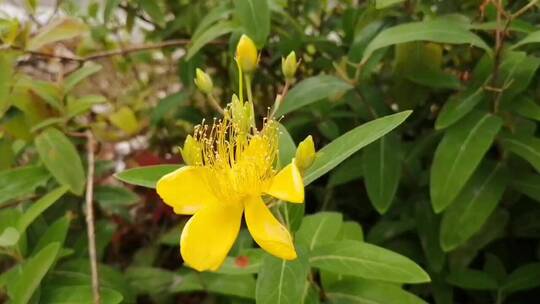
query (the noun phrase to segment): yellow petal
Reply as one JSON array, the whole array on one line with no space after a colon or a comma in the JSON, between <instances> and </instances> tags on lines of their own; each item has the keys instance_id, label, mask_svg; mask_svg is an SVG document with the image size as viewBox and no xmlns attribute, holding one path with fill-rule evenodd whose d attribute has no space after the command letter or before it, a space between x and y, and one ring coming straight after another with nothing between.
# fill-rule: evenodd
<instances>
[{"instance_id":1,"label":"yellow petal","mask_svg":"<svg viewBox=\"0 0 540 304\"><path fill-rule=\"evenodd\" d=\"M304 200L304 189L303 180L301 175L297 167L293 162L281 170L272 180L268 189L266 189L265 193L277 198L281 200L288 201L294 203L302 203Z\"/></svg>"},{"instance_id":2,"label":"yellow petal","mask_svg":"<svg viewBox=\"0 0 540 304\"><path fill-rule=\"evenodd\" d=\"M297 257L290 233L272 214L259 196L250 196L244 201L245 215L246 222L251 235L257 244L266 251L273 255L286 260L291 260Z\"/></svg>"},{"instance_id":3,"label":"yellow petal","mask_svg":"<svg viewBox=\"0 0 540 304\"><path fill-rule=\"evenodd\" d=\"M158 182L156 188L157 192L164 201L167 204L174 208L174 212L178 214L193 214L204 206L216 203L217 200L211 191L207 182L203 177L205 173L203 167L185 166L170 173L162 177Z\"/></svg>"},{"instance_id":4,"label":"yellow petal","mask_svg":"<svg viewBox=\"0 0 540 304\"><path fill-rule=\"evenodd\" d=\"M180 248L182 257L187 265L199 271L211 270L214 271L219 269L232 246L239 232L241 222L242 208L242 204L227 204L221 203L219 204L207 206L196 213L186 224L182 232L180 243Z\"/></svg>"}]
</instances>

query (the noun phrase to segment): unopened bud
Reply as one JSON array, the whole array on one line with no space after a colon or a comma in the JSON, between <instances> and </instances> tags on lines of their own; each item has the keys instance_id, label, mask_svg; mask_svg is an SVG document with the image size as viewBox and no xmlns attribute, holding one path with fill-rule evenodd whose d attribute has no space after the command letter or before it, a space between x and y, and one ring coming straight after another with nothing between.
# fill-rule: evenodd
<instances>
[{"instance_id":1,"label":"unopened bud","mask_svg":"<svg viewBox=\"0 0 540 304\"><path fill-rule=\"evenodd\" d=\"M181 150L182 157L184 161L187 165L202 165L202 153L201 144L195 139L190 135L188 135L185 140L183 148Z\"/></svg>"},{"instance_id":2,"label":"unopened bud","mask_svg":"<svg viewBox=\"0 0 540 304\"><path fill-rule=\"evenodd\" d=\"M201 69L197 68L196 71L196 78L193 80L200 91L206 94L210 94L212 92L213 88L213 83L211 77Z\"/></svg>"},{"instance_id":3,"label":"unopened bud","mask_svg":"<svg viewBox=\"0 0 540 304\"><path fill-rule=\"evenodd\" d=\"M295 162L300 171L302 172L308 169L313 163L315 159L316 153L313 139L311 135L310 135L299 144L296 153L295 158Z\"/></svg>"},{"instance_id":4,"label":"unopened bud","mask_svg":"<svg viewBox=\"0 0 540 304\"><path fill-rule=\"evenodd\" d=\"M256 69L258 60L258 55L256 47L253 41L246 35L242 35L237 45L236 52L236 59L238 62L243 73L251 73Z\"/></svg>"},{"instance_id":5,"label":"unopened bud","mask_svg":"<svg viewBox=\"0 0 540 304\"><path fill-rule=\"evenodd\" d=\"M290 79L294 78L296 71L298 65L296 55L294 51L293 51L289 53L289 54L286 58L282 58L282 71L286 79Z\"/></svg>"},{"instance_id":6,"label":"unopened bud","mask_svg":"<svg viewBox=\"0 0 540 304\"><path fill-rule=\"evenodd\" d=\"M248 132L252 124L254 118L253 107L252 103L248 102L241 102L235 93L232 98L230 106L232 118L233 122L238 126L241 132Z\"/></svg>"}]
</instances>

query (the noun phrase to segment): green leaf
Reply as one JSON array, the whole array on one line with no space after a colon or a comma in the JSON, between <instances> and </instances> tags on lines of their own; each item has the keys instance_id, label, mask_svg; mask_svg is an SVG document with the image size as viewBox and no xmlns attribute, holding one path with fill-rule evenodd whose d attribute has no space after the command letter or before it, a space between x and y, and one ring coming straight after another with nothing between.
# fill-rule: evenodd
<instances>
[{"instance_id":1,"label":"green leaf","mask_svg":"<svg viewBox=\"0 0 540 304\"><path fill-rule=\"evenodd\" d=\"M168 164L164 165L158 165L141 167L129 169L119 173L115 174L115 177L120 180L127 183L145 187L150 188L155 188L157 181L163 176L175 170L179 169L182 165L175 165Z\"/></svg>"},{"instance_id":2,"label":"green leaf","mask_svg":"<svg viewBox=\"0 0 540 304\"><path fill-rule=\"evenodd\" d=\"M270 11L267 0L234 0L235 10L235 16L240 22L246 35L253 39L258 48L262 48L263 47L270 32Z\"/></svg>"},{"instance_id":3,"label":"green leaf","mask_svg":"<svg viewBox=\"0 0 540 304\"><path fill-rule=\"evenodd\" d=\"M150 16L152 20L158 24L158 25L163 26L165 25L165 15L158 3L160 3L159 2L151 0L137 0L137 1L142 9Z\"/></svg>"},{"instance_id":4,"label":"green leaf","mask_svg":"<svg viewBox=\"0 0 540 304\"><path fill-rule=\"evenodd\" d=\"M420 298L400 288L394 284L385 283L357 278L348 278L332 285L325 290L325 294L331 302L329 303L344 304L428 304Z\"/></svg>"},{"instance_id":5,"label":"green leaf","mask_svg":"<svg viewBox=\"0 0 540 304\"><path fill-rule=\"evenodd\" d=\"M397 135L390 133L371 144L366 147L363 152L363 173L365 185L367 189L368 196L372 204L380 214L384 214L389 208L396 194L401 176L402 162L401 144L400 139Z\"/></svg>"},{"instance_id":6,"label":"green leaf","mask_svg":"<svg viewBox=\"0 0 540 304\"><path fill-rule=\"evenodd\" d=\"M22 234L31 223L40 215L53 204L69 190L69 188L65 186L62 186L53 190L42 197L30 206L23 214L18 220L17 225L17 230Z\"/></svg>"},{"instance_id":7,"label":"green leaf","mask_svg":"<svg viewBox=\"0 0 540 304\"><path fill-rule=\"evenodd\" d=\"M212 8L202 19L198 21L197 27L193 33L191 39L194 40L209 27L220 20L226 20L232 12L230 8L229 3L221 2L220 4Z\"/></svg>"},{"instance_id":8,"label":"green leaf","mask_svg":"<svg viewBox=\"0 0 540 304\"><path fill-rule=\"evenodd\" d=\"M455 272L451 272L446 278L447 282L452 285L457 286L464 289L481 290L495 290L499 287L497 281L486 272L470 269L465 269Z\"/></svg>"},{"instance_id":9,"label":"green leaf","mask_svg":"<svg viewBox=\"0 0 540 304\"><path fill-rule=\"evenodd\" d=\"M518 176L513 178L511 182L511 186L518 191L526 195L532 199L540 203L540 175L536 174L528 174L526 175Z\"/></svg>"},{"instance_id":10,"label":"green leaf","mask_svg":"<svg viewBox=\"0 0 540 304\"><path fill-rule=\"evenodd\" d=\"M428 41L440 43L455 44L469 44L483 49L490 54L490 48L481 38L474 34L465 26L461 23L447 19L440 18L432 20L402 24L396 26L385 30L380 33L369 43L364 52L361 62L363 65L375 51L382 48L397 44L415 41Z\"/></svg>"},{"instance_id":11,"label":"green leaf","mask_svg":"<svg viewBox=\"0 0 540 304\"><path fill-rule=\"evenodd\" d=\"M507 184L507 177L508 173L502 164L490 164L479 168L463 190L457 197L455 201L444 213L441 225L440 239L443 250L448 251L452 250L462 244L479 231L488 218L494 210L501 199Z\"/></svg>"},{"instance_id":12,"label":"green leaf","mask_svg":"<svg viewBox=\"0 0 540 304\"><path fill-rule=\"evenodd\" d=\"M185 289L190 291L195 290L202 290L202 282L200 282L198 277L195 285L191 282L190 278L168 270L150 267L137 267L131 266L125 270L125 276L137 292L141 294L156 294L172 292L173 289L178 292L185 288Z\"/></svg>"},{"instance_id":13,"label":"green leaf","mask_svg":"<svg viewBox=\"0 0 540 304\"><path fill-rule=\"evenodd\" d=\"M27 49L31 51L35 51L39 49L43 46L47 44L59 41L64 40L70 39L81 35L87 32L88 28L86 24L79 20L74 18L67 17L63 17L41 28L35 36L28 41L27 45Z\"/></svg>"},{"instance_id":14,"label":"green leaf","mask_svg":"<svg viewBox=\"0 0 540 304\"><path fill-rule=\"evenodd\" d=\"M345 240L331 243L319 246L312 251L309 260L310 265L317 268L341 274L355 276L364 278L390 282L405 283L416 283L429 282L430 278L426 272L416 264L408 258L378 246L356 241Z\"/></svg>"},{"instance_id":15,"label":"green leaf","mask_svg":"<svg viewBox=\"0 0 540 304\"><path fill-rule=\"evenodd\" d=\"M416 226L423 250L430 268L436 272L440 272L443 268L446 256L441 247L440 246L439 236L440 232L440 217L435 214L430 206L428 201L420 200L419 201L416 206Z\"/></svg>"},{"instance_id":16,"label":"green leaf","mask_svg":"<svg viewBox=\"0 0 540 304\"><path fill-rule=\"evenodd\" d=\"M62 99L61 92L57 84L49 82L32 79L22 79L19 86L28 88L34 93L41 98L52 107L61 112L63 109Z\"/></svg>"},{"instance_id":17,"label":"green leaf","mask_svg":"<svg viewBox=\"0 0 540 304\"><path fill-rule=\"evenodd\" d=\"M61 286L44 288L41 293L40 298L40 302L44 303L67 304L91 304L95 303L93 297L92 286L88 285L79 285L77 286ZM112 304L122 303L124 297L118 292L112 289L101 287L100 292L101 303Z\"/></svg>"},{"instance_id":18,"label":"green leaf","mask_svg":"<svg viewBox=\"0 0 540 304\"><path fill-rule=\"evenodd\" d=\"M376 9L383 9L394 5L399 4L405 1L406 0L376 0L375 5Z\"/></svg>"},{"instance_id":19,"label":"green leaf","mask_svg":"<svg viewBox=\"0 0 540 304\"><path fill-rule=\"evenodd\" d=\"M517 100L514 100L513 108L514 112L526 118L532 119L538 121L540 121L540 105L538 105L533 99L526 97L524 97Z\"/></svg>"},{"instance_id":20,"label":"green leaf","mask_svg":"<svg viewBox=\"0 0 540 304\"><path fill-rule=\"evenodd\" d=\"M88 77L96 73L102 69L102 66L97 64L91 63L86 63L79 69L72 73L64 79L63 86L65 93L69 92L79 83Z\"/></svg>"},{"instance_id":21,"label":"green leaf","mask_svg":"<svg viewBox=\"0 0 540 304\"><path fill-rule=\"evenodd\" d=\"M437 118L435 125L436 130L447 128L458 121L469 113L480 103L486 98L485 86L489 80L491 80L493 65L493 58L486 54L480 60L475 67L468 85L467 89L451 97L446 101Z\"/></svg>"},{"instance_id":22,"label":"green leaf","mask_svg":"<svg viewBox=\"0 0 540 304\"><path fill-rule=\"evenodd\" d=\"M305 216L300 227L295 236L297 243L305 245L310 251L319 246L335 240L342 227L343 220L341 213L333 212L320 212L313 215Z\"/></svg>"},{"instance_id":23,"label":"green leaf","mask_svg":"<svg viewBox=\"0 0 540 304\"><path fill-rule=\"evenodd\" d=\"M4 111L8 109L11 102L8 97L9 97L12 83L12 78L14 70L14 61L15 57L11 56L6 52L3 52L0 56L0 66L2 66L2 69L0 69L0 117L3 117Z\"/></svg>"},{"instance_id":24,"label":"green leaf","mask_svg":"<svg viewBox=\"0 0 540 304\"><path fill-rule=\"evenodd\" d=\"M85 174L80 157L73 143L61 132L54 128L48 128L36 137L35 144L41 159L46 167L60 184L68 186L71 192L77 195L82 195L86 181Z\"/></svg>"},{"instance_id":25,"label":"green leaf","mask_svg":"<svg viewBox=\"0 0 540 304\"><path fill-rule=\"evenodd\" d=\"M502 137L501 142L504 148L514 153L530 163L539 173L540 171L540 139L532 136L517 135L513 135L509 134Z\"/></svg>"},{"instance_id":26,"label":"green leaf","mask_svg":"<svg viewBox=\"0 0 540 304\"><path fill-rule=\"evenodd\" d=\"M344 221L341 227L341 230L338 236L338 239L345 240L353 240L363 242L364 240L364 233L362 227L359 223L352 221Z\"/></svg>"},{"instance_id":27,"label":"green leaf","mask_svg":"<svg viewBox=\"0 0 540 304\"><path fill-rule=\"evenodd\" d=\"M241 254L236 257L227 257L220 268L216 271L218 273L235 275L242 274L248 274L257 273L262 263L262 260L265 254L261 249L248 249L242 251Z\"/></svg>"},{"instance_id":28,"label":"green leaf","mask_svg":"<svg viewBox=\"0 0 540 304\"><path fill-rule=\"evenodd\" d=\"M28 166L24 167L20 167L15 169L0 171L0 205L14 198L21 198L32 193L36 187L44 185L50 177L50 175L42 166Z\"/></svg>"},{"instance_id":29,"label":"green leaf","mask_svg":"<svg viewBox=\"0 0 540 304\"><path fill-rule=\"evenodd\" d=\"M334 76L326 75L320 75L318 76L314 76L303 80L292 88L281 103L276 113L278 117L289 113L306 106L315 102L341 94L353 88L351 85Z\"/></svg>"},{"instance_id":30,"label":"green leaf","mask_svg":"<svg viewBox=\"0 0 540 304\"><path fill-rule=\"evenodd\" d=\"M207 44L219 37L234 31L238 27L229 21L221 21L208 28L193 40L189 48L188 49L187 54L185 60L189 60L193 56L203 47Z\"/></svg>"},{"instance_id":31,"label":"green leaf","mask_svg":"<svg viewBox=\"0 0 540 304\"><path fill-rule=\"evenodd\" d=\"M18 241L20 237L20 234L18 230L13 227L6 227L0 235L0 247L9 247L15 245Z\"/></svg>"},{"instance_id":32,"label":"green leaf","mask_svg":"<svg viewBox=\"0 0 540 304\"><path fill-rule=\"evenodd\" d=\"M342 185L347 183L361 178L363 174L362 169L361 171L363 158L361 153L356 153L344 161L335 168L331 173L328 181L328 185L334 187Z\"/></svg>"},{"instance_id":33,"label":"green leaf","mask_svg":"<svg viewBox=\"0 0 540 304\"><path fill-rule=\"evenodd\" d=\"M107 100L104 96L100 95L88 95L73 99L68 99L67 106L66 117L71 118L81 114L91 109L94 105L107 102Z\"/></svg>"},{"instance_id":34,"label":"green leaf","mask_svg":"<svg viewBox=\"0 0 540 304\"><path fill-rule=\"evenodd\" d=\"M307 171L304 177L304 183L307 185L331 170L350 156L362 148L388 133L402 123L412 112L409 110L398 113L377 119L357 127L341 136L318 151L317 156L313 164Z\"/></svg>"},{"instance_id":35,"label":"green leaf","mask_svg":"<svg viewBox=\"0 0 540 304\"><path fill-rule=\"evenodd\" d=\"M139 199L138 195L128 189L121 187L106 185L100 185L95 188L94 197L97 202L104 208L109 208L115 206L127 206L132 204L138 201Z\"/></svg>"},{"instance_id":36,"label":"green leaf","mask_svg":"<svg viewBox=\"0 0 540 304\"><path fill-rule=\"evenodd\" d=\"M51 243L56 242L62 246L64 244L68 231L72 215L67 214L64 216L59 218L48 227L40 237L36 245L33 250L33 254L37 254L41 250Z\"/></svg>"},{"instance_id":37,"label":"green leaf","mask_svg":"<svg viewBox=\"0 0 540 304\"><path fill-rule=\"evenodd\" d=\"M536 32L529 33L526 37L514 44L510 46L510 49L515 49L522 46L529 44L535 43L539 43L540 41L540 31L534 31Z\"/></svg>"},{"instance_id":38,"label":"green leaf","mask_svg":"<svg viewBox=\"0 0 540 304\"><path fill-rule=\"evenodd\" d=\"M160 100L158 104L154 109L151 116L152 124L156 124L169 114L173 113L179 107L186 104L185 103L188 99L189 95L186 90L181 92L170 95Z\"/></svg>"},{"instance_id":39,"label":"green leaf","mask_svg":"<svg viewBox=\"0 0 540 304\"><path fill-rule=\"evenodd\" d=\"M212 273L207 272L201 274L203 284L208 292L231 296L239 297L249 299L255 299L256 281L252 275L231 275Z\"/></svg>"},{"instance_id":40,"label":"green leaf","mask_svg":"<svg viewBox=\"0 0 540 304\"><path fill-rule=\"evenodd\" d=\"M17 304L24 304L28 303L36 289L38 288L41 281L55 260L61 246L57 243L51 243L25 262L22 266L20 273L16 278L16 280L13 284L11 291L12 299L12 303Z\"/></svg>"},{"instance_id":41,"label":"green leaf","mask_svg":"<svg viewBox=\"0 0 540 304\"><path fill-rule=\"evenodd\" d=\"M436 213L441 212L452 203L464 186L467 181L473 173L492 144L502 125L502 119L488 113L473 112L466 117L460 124L448 129L443 139L436 149L431 169L430 188L431 199L433 207Z\"/></svg>"},{"instance_id":42,"label":"green leaf","mask_svg":"<svg viewBox=\"0 0 540 304\"><path fill-rule=\"evenodd\" d=\"M526 264L521 266L512 272L506 279L501 288L504 293L508 294L513 293L518 291L531 289L540 286L540 265L539 261L534 263Z\"/></svg>"},{"instance_id":43,"label":"green leaf","mask_svg":"<svg viewBox=\"0 0 540 304\"><path fill-rule=\"evenodd\" d=\"M255 298L258 304L295 303L302 303L302 298L304 290L304 283L309 271L309 267L304 250L297 246L298 254L298 258L291 261L282 260L268 254L264 259L258 275Z\"/></svg>"}]
</instances>

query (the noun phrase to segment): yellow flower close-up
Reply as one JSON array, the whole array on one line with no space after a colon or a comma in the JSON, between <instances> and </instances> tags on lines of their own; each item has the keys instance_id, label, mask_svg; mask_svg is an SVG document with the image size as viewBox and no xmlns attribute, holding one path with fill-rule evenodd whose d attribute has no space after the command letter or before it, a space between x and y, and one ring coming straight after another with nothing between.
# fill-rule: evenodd
<instances>
[{"instance_id":1,"label":"yellow flower close-up","mask_svg":"<svg viewBox=\"0 0 540 304\"><path fill-rule=\"evenodd\" d=\"M241 225L243 214L249 231L256 243L268 253L285 260L291 260L297 257L292 237L286 227L276 219L267 204L274 199L296 203L304 203L304 187L301 173L294 160L279 171L274 168L277 161L279 131L277 122L270 118L265 120L263 127L259 131L253 126L240 123L246 117L236 118L230 106L225 112L223 119L216 122L211 126L203 124L197 127L193 136L189 138L189 146L184 145L183 154L190 155L187 165L161 178L157 184L157 191L165 203L173 207L175 214L192 215L183 229L180 240L180 249L182 257L187 265L199 271L216 270L220 267L237 238Z\"/></svg>"}]
</instances>

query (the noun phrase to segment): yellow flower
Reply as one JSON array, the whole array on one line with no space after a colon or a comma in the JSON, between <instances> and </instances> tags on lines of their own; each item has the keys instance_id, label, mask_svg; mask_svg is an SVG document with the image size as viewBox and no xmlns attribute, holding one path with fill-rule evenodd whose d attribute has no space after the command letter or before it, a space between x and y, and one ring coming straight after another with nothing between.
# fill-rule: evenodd
<instances>
[{"instance_id":1,"label":"yellow flower","mask_svg":"<svg viewBox=\"0 0 540 304\"><path fill-rule=\"evenodd\" d=\"M225 111L224 118L211 126L203 125L197 127L193 139L200 143L202 157L191 157L200 160L196 163L183 167L161 178L157 184L157 192L168 205L172 206L177 214L193 215L183 229L180 242L181 255L187 265L199 271L217 270L222 264L238 235L243 214L252 237L260 247L273 255L286 260L291 260L297 257L290 232L271 213L264 199L272 197L294 203L302 203L304 199L304 186L300 172L293 162L278 172L273 168L278 152L278 127L276 122L270 119L265 122L261 130L240 128L237 122L242 119L233 117L230 108Z\"/></svg>"},{"instance_id":2,"label":"yellow flower","mask_svg":"<svg viewBox=\"0 0 540 304\"><path fill-rule=\"evenodd\" d=\"M257 66L258 60L258 56L257 49L253 41L246 35L242 35L237 45L236 52L236 59L238 62L243 73L250 73L254 71Z\"/></svg>"}]
</instances>

